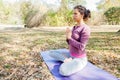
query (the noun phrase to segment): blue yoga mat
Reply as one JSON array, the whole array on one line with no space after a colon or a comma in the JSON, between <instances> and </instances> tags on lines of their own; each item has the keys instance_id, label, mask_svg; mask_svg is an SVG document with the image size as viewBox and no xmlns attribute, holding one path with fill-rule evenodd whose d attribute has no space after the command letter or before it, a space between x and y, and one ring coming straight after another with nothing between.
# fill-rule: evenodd
<instances>
[{"instance_id":1,"label":"blue yoga mat","mask_svg":"<svg viewBox=\"0 0 120 80\"><path fill-rule=\"evenodd\" d=\"M49 54L51 50L48 50L50 51L46 51L40 52L40 54L44 61L48 67L50 71L56 80L118 80L118 79L109 73L104 70L101 69L92 64L93 63L88 62L86 66L80 71L70 76L63 76L59 74L59 67L61 64L61 62L59 61L57 61L53 58L49 56ZM67 51L67 49L59 49L55 50L52 50L53 51L58 51L62 52L63 51Z\"/></svg>"}]
</instances>

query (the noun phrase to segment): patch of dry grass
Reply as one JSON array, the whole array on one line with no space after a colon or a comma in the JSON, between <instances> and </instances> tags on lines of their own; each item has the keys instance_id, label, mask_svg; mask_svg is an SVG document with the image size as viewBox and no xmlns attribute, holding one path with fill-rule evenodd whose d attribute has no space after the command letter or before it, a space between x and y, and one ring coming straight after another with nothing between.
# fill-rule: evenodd
<instances>
[{"instance_id":1,"label":"patch of dry grass","mask_svg":"<svg viewBox=\"0 0 120 80\"><path fill-rule=\"evenodd\" d=\"M0 80L6 80L4 79L13 80L54 80L54 79L48 70L46 66L40 57L39 54L40 51L48 50L50 49L67 48L67 44L65 41L65 36L63 31L57 31L57 32L40 30L34 30L30 29L32 30L15 31L9 32L1 32L0 35ZM88 44L87 47L87 52L89 60L90 61L99 67L105 70L118 77L120 77L120 54L120 33L110 32L112 33L108 33L102 32L103 33L94 32L96 33L92 33Z\"/></svg>"}]
</instances>

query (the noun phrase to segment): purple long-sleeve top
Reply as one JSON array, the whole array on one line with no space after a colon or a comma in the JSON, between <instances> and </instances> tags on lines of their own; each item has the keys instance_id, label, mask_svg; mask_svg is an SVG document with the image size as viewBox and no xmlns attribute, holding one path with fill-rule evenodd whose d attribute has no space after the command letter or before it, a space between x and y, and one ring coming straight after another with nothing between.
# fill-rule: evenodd
<instances>
[{"instance_id":1,"label":"purple long-sleeve top","mask_svg":"<svg viewBox=\"0 0 120 80\"><path fill-rule=\"evenodd\" d=\"M85 48L90 36L91 30L90 32L90 27L85 24L82 24L78 26L74 26L72 29L72 34L71 39L68 39L66 40L69 46L71 56L79 58L87 56L86 55L86 53Z\"/></svg>"}]
</instances>

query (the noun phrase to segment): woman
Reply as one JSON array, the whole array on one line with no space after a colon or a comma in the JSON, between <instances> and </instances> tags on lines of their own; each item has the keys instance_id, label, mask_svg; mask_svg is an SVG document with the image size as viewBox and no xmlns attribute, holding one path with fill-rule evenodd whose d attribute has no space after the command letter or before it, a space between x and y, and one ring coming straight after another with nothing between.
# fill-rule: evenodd
<instances>
[{"instance_id":1,"label":"woman","mask_svg":"<svg viewBox=\"0 0 120 80\"><path fill-rule=\"evenodd\" d=\"M51 51L50 56L58 60L63 62L60 67L59 69L59 73L64 76L68 76L79 71L85 67L87 63L87 57L86 53L85 48L90 36L90 28L83 22L85 21L89 18L91 17L90 12L90 11L85 8L85 7L81 5L78 5L74 7L73 14L73 19L78 23L72 28L72 32L68 27L66 30L66 40L68 44L69 48L69 51L67 52L61 52L63 53L59 52L53 53Z\"/></svg>"}]
</instances>

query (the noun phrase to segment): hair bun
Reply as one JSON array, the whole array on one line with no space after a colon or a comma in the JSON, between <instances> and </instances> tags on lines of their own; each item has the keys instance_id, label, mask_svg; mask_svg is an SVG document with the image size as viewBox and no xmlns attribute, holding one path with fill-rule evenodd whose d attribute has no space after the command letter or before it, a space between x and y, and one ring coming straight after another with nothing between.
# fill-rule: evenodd
<instances>
[{"instance_id":1,"label":"hair bun","mask_svg":"<svg viewBox=\"0 0 120 80\"><path fill-rule=\"evenodd\" d=\"M91 13L89 9L87 9L87 14L89 18L91 17Z\"/></svg>"},{"instance_id":2,"label":"hair bun","mask_svg":"<svg viewBox=\"0 0 120 80\"><path fill-rule=\"evenodd\" d=\"M85 20L89 18L91 18L91 13L89 9L86 9L85 13L84 14L84 18Z\"/></svg>"},{"instance_id":3,"label":"hair bun","mask_svg":"<svg viewBox=\"0 0 120 80\"><path fill-rule=\"evenodd\" d=\"M90 13L90 10L89 9L85 10L89 13Z\"/></svg>"}]
</instances>

